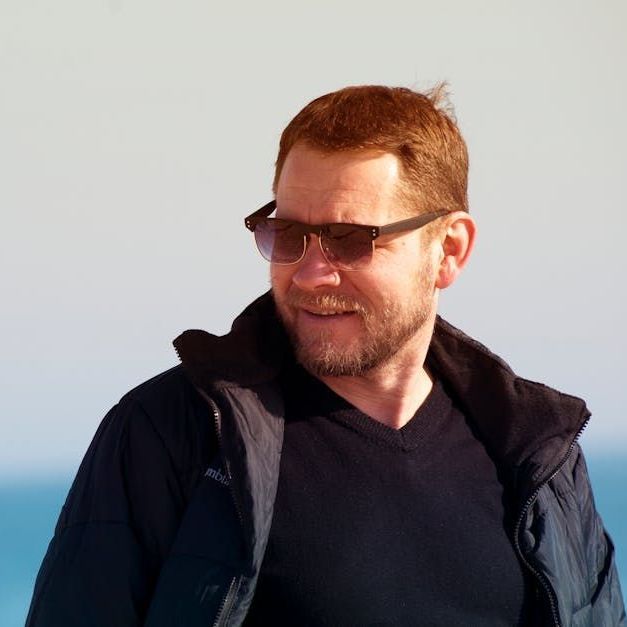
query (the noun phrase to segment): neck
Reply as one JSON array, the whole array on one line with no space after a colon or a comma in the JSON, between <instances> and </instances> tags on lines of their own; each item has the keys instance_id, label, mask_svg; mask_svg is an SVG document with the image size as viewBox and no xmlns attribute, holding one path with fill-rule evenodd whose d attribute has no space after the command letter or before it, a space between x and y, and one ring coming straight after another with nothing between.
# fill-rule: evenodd
<instances>
[{"instance_id":1,"label":"neck","mask_svg":"<svg viewBox=\"0 0 627 627\"><path fill-rule=\"evenodd\" d=\"M428 395L434 383L424 366L425 360L432 332L431 328L428 337L414 338L416 341L399 353L389 362L360 376L332 377L319 377L326 385L353 405L374 419L394 429L399 429L409 422Z\"/></svg>"}]
</instances>

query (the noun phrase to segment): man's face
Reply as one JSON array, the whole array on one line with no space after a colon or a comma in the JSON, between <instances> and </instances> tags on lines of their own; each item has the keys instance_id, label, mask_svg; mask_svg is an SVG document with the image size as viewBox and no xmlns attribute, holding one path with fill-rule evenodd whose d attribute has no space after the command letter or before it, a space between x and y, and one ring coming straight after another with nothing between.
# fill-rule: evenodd
<instances>
[{"instance_id":1,"label":"man's face","mask_svg":"<svg viewBox=\"0 0 627 627\"><path fill-rule=\"evenodd\" d=\"M293 343L299 361L316 376L359 376L382 365L411 359L425 333L430 335L436 302L434 294L435 260L421 239L420 231L378 237L372 262L365 269L344 272L329 264L323 256L316 235L311 235L304 258L295 265L271 265L272 290L279 314ZM340 222L381 225L406 218L399 201L400 165L396 155L368 151L325 154L298 144L288 154L277 187L277 217L313 224Z\"/></svg>"}]
</instances>

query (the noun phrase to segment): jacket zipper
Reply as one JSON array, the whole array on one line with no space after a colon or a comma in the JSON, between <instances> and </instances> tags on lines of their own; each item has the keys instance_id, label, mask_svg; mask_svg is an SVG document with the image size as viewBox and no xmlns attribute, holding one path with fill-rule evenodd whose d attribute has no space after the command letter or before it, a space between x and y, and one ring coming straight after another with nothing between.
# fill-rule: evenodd
<instances>
[{"instance_id":1,"label":"jacket zipper","mask_svg":"<svg viewBox=\"0 0 627 627\"><path fill-rule=\"evenodd\" d=\"M229 461L224 454L221 425L221 416L220 411L215 401L201 389L200 392L205 397L211 408L213 414L215 429L217 436L219 448L224 464L232 500L236 510L241 530L244 531L243 521L243 517L240 506L233 489L233 480ZM218 627L221 625L226 625L229 614L241 582L241 575L232 578L230 585L223 599L214 623L214 627Z\"/></svg>"},{"instance_id":2,"label":"jacket zipper","mask_svg":"<svg viewBox=\"0 0 627 627\"><path fill-rule=\"evenodd\" d=\"M576 443L588 424L589 420L588 417L578 430L571 443L567 452L549 476L540 483L526 501L521 511L516 523L514 533L514 540L515 548L523 563L539 583L544 590L549 601L553 622L555 627L561 627L561 623L557 607L557 601L555 593L550 583L545 575L534 567L526 558L520 545L520 535L522 524L529 509L538 497L540 490L558 474L572 453Z\"/></svg>"},{"instance_id":3,"label":"jacket zipper","mask_svg":"<svg viewBox=\"0 0 627 627\"><path fill-rule=\"evenodd\" d=\"M220 411L215 401L201 389L197 388L200 393L208 403L211 409L213 415L215 430L217 436L219 448L225 468L225 472L228 480L228 485L238 518L241 530L244 531L243 521L243 517L241 509L232 487L233 482L230 464L229 461L224 454L221 425L221 416ZM241 574L232 578L228 589L219 607L213 627L218 627L222 625L226 625L233 603L240 586L242 576Z\"/></svg>"},{"instance_id":4,"label":"jacket zipper","mask_svg":"<svg viewBox=\"0 0 627 627\"><path fill-rule=\"evenodd\" d=\"M243 517L241 509L232 486L233 483L230 465L228 460L224 454L221 425L221 416L220 411L215 401L201 388L196 386L197 390L210 406L213 415L215 431L218 441L219 450L223 460L228 481L228 485L232 501L234 504L241 530L244 532ZM232 578L226 593L223 598L214 622L212 627L219 627L226 624L235 598L239 589L241 583L242 575L241 574ZM175 345L175 350L180 361L182 362L181 356L177 347Z\"/></svg>"},{"instance_id":5,"label":"jacket zipper","mask_svg":"<svg viewBox=\"0 0 627 627\"><path fill-rule=\"evenodd\" d=\"M208 395L204 391L200 390L201 394L205 397L211 408L213 414L215 429L217 436L219 447L225 467L225 471L229 482L229 488L233 502L234 503L241 529L244 530L243 519L243 515L238 501L232 487L232 475L229 461L223 453L224 450L221 429L221 416L219 408L213 399Z\"/></svg>"},{"instance_id":6,"label":"jacket zipper","mask_svg":"<svg viewBox=\"0 0 627 627\"><path fill-rule=\"evenodd\" d=\"M212 627L219 627L226 624L235 598L239 589L241 578L241 577L233 577L231 581L228 589L221 603L215 620Z\"/></svg>"}]
</instances>

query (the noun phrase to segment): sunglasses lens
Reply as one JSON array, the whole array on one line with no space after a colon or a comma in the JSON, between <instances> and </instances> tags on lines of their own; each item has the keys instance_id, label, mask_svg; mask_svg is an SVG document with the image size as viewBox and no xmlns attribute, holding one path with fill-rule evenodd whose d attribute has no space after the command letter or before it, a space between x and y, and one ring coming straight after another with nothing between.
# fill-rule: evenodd
<instances>
[{"instance_id":1,"label":"sunglasses lens","mask_svg":"<svg viewBox=\"0 0 627 627\"><path fill-rule=\"evenodd\" d=\"M300 260L304 253L306 242L306 236L295 224L278 219L269 218L258 222L255 227L254 234L257 246L261 254L266 260L278 264L292 264Z\"/></svg>"},{"instance_id":2,"label":"sunglasses lens","mask_svg":"<svg viewBox=\"0 0 627 627\"><path fill-rule=\"evenodd\" d=\"M341 269L353 270L365 267L371 260L373 252L373 240L368 230L355 228L349 224L334 224L328 226L322 233L321 243L323 251L329 262Z\"/></svg>"},{"instance_id":3,"label":"sunglasses lens","mask_svg":"<svg viewBox=\"0 0 627 627\"><path fill-rule=\"evenodd\" d=\"M254 234L257 246L262 256L268 261L281 265L294 264L301 260L305 252L308 238L306 225L275 218L264 218L255 223ZM340 269L351 270L361 269L369 264L372 258L374 246L370 231L350 224L331 224L324 226L320 235L320 243L324 254L329 263Z\"/></svg>"}]
</instances>

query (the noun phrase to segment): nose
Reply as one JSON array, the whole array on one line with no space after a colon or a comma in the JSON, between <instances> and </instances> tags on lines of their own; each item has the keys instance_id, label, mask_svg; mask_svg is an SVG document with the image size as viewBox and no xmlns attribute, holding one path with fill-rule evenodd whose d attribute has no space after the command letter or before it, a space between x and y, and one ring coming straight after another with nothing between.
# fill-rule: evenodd
<instances>
[{"instance_id":1,"label":"nose","mask_svg":"<svg viewBox=\"0 0 627 627\"><path fill-rule=\"evenodd\" d=\"M328 262L322 252L318 236L310 233L305 254L298 264L292 278L294 284L301 289L306 290L314 290L320 287L337 287L340 283L340 274L338 270Z\"/></svg>"}]
</instances>

